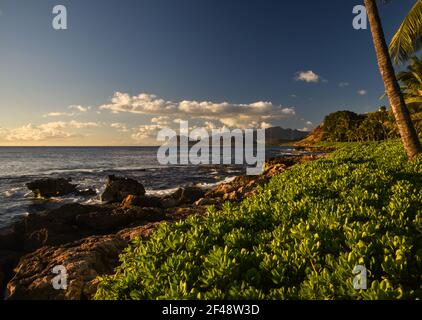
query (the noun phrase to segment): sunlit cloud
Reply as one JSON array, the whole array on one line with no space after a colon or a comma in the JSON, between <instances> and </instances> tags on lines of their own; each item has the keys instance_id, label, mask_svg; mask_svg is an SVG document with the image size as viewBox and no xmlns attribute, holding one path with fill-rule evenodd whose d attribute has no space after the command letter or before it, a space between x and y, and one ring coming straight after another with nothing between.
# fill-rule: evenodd
<instances>
[{"instance_id":1,"label":"sunlit cloud","mask_svg":"<svg viewBox=\"0 0 422 320\"><path fill-rule=\"evenodd\" d=\"M66 129L87 129L99 127L100 123L88 122L82 122L72 121L68 122L60 121L55 122L51 122L38 125L31 124L27 124L17 128L9 129L0 129L0 140L12 142L15 141L23 141L27 142L34 141L42 141L71 138L79 136L71 132L66 131Z\"/></svg>"},{"instance_id":2,"label":"sunlit cloud","mask_svg":"<svg viewBox=\"0 0 422 320\"><path fill-rule=\"evenodd\" d=\"M76 115L74 113L58 112L52 112L48 113L42 116L45 117L60 117L64 116L69 117Z\"/></svg>"},{"instance_id":3,"label":"sunlit cloud","mask_svg":"<svg viewBox=\"0 0 422 320\"><path fill-rule=\"evenodd\" d=\"M111 127L119 131L120 132L127 132L129 131L126 124L122 123L111 123L110 126Z\"/></svg>"},{"instance_id":4,"label":"sunlit cloud","mask_svg":"<svg viewBox=\"0 0 422 320\"><path fill-rule=\"evenodd\" d=\"M184 100L179 102L175 102L163 99L151 94L143 93L136 96L131 96L126 93L116 92L112 98L110 103L99 106L99 110L107 110L114 114L123 113L128 113L150 115L154 116L150 125L141 129L141 136L146 131L150 132L154 130L154 126L170 125L170 118L177 117L173 122L177 123L181 120L187 120L216 121L228 127L246 128L253 125L257 126L266 119L271 119L275 121L292 117L296 114L295 109L291 107L286 107L279 105L274 105L272 102L260 101L248 104L237 104L225 102L216 103L209 101L204 101Z\"/></svg>"},{"instance_id":5,"label":"sunlit cloud","mask_svg":"<svg viewBox=\"0 0 422 320\"><path fill-rule=\"evenodd\" d=\"M315 73L311 70L307 71L300 71L296 73L295 81L303 81L309 83L317 83L322 79L319 75ZM326 80L325 81L326 83Z\"/></svg>"},{"instance_id":6,"label":"sunlit cloud","mask_svg":"<svg viewBox=\"0 0 422 320\"><path fill-rule=\"evenodd\" d=\"M84 107L80 105L72 105L68 107L70 108L68 109L73 109L78 111L81 112L86 112L92 108L90 107Z\"/></svg>"}]
</instances>

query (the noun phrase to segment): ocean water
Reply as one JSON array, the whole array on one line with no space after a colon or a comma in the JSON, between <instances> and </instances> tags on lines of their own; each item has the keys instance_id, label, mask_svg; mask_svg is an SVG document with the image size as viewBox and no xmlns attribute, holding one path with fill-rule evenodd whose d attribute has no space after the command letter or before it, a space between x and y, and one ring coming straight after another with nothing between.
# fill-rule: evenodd
<instances>
[{"instance_id":1,"label":"ocean water","mask_svg":"<svg viewBox=\"0 0 422 320\"><path fill-rule=\"evenodd\" d=\"M100 203L99 197L105 186L106 177L112 174L136 179L144 185L148 194L160 194L169 193L179 187L190 185L197 185L205 187L210 187L223 181L245 173L245 167L241 165L203 165L199 166L187 165L183 166L179 165L163 166L157 162L157 147L0 147L0 228L6 227L22 216L31 213L35 213L70 202L91 203ZM32 194L27 188L25 184L33 180L43 178L59 178L57 177L69 178L81 188L92 188L97 191L97 196L91 197L77 197L73 195L46 200L34 198ZM288 147L275 147L267 150L267 157L280 156L291 154L292 150Z\"/></svg>"}]
</instances>

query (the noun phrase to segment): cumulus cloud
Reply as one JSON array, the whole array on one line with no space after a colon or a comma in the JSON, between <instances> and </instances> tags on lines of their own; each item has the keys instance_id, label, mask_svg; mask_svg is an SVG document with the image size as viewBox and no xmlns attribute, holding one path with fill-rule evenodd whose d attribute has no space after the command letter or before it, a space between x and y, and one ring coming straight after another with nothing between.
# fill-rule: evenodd
<instances>
[{"instance_id":1,"label":"cumulus cloud","mask_svg":"<svg viewBox=\"0 0 422 320\"><path fill-rule=\"evenodd\" d=\"M10 141L40 141L56 139L60 139L72 137L72 134L59 129L51 128L47 126L36 126L32 124L28 124L21 127L9 130L4 133L5 140Z\"/></svg>"},{"instance_id":2,"label":"cumulus cloud","mask_svg":"<svg viewBox=\"0 0 422 320\"><path fill-rule=\"evenodd\" d=\"M155 117L151 119L151 123L153 123L162 126L169 126L170 124L169 117L167 116L158 116L160 117Z\"/></svg>"},{"instance_id":3,"label":"cumulus cloud","mask_svg":"<svg viewBox=\"0 0 422 320\"><path fill-rule=\"evenodd\" d=\"M357 91L358 95L363 96L367 94L367 91L363 89L359 90L358 93Z\"/></svg>"},{"instance_id":4,"label":"cumulus cloud","mask_svg":"<svg viewBox=\"0 0 422 320\"><path fill-rule=\"evenodd\" d=\"M316 83L320 81L321 79L321 77L317 74L312 71L313 70L310 70L306 71L300 71L296 73L295 81L303 81L309 83Z\"/></svg>"},{"instance_id":5,"label":"cumulus cloud","mask_svg":"<svg viewBox=\"0 0 422 320\"><path fill-rule=\"evenodd\" d=\"M159 125L141 125L143 126L139 126L131 136L132 138L133 139L137 141L141 141L145 139L156 137L158 133L158 131L162 129L163 128Z\"/></svg>"},{"instance_id":6,"label":"cumulus cloud","mask_svg":"<svg viewBox=\"0 0 422 320\"><path fill-rule=\"evenodd\" d=\"M67 132L66 129L81 129L94 128L100 126L100 124L92 122L82 122L72 121L68 122L60 121L55 122L51 122L38 125L30 124L25 125L17 128L11 129L0 129L0 136L2 140L11 141L41 141L59 139L71 138L77 136L73 133Z\"/></svg>"},{"instance_id":7,"label":"cumulus cloud","mask_svg":"<svg viewBox=\"0 0 422 320\"><path fill-rule=\"evenodd\" d=\"M170 117L178 117L172 121L176 123L181 119L199 119L203 121L218 121L229 127L246 128L255 121L259 123L266 119L270 118L275 121L291 117L295 115L295 108L274 105L272 102L260 101L248 104L237 104L225 102L220 102L185 100L178 102L169 101L158 97L152 94L142 93L136 96L131 96L126 93L116 92L109 103L99 106L99 110L107 110L113 113L120 113L125 112L137 114L155 115L151 125L169 125L170 121Z\"/></svg>"}]
</instances>

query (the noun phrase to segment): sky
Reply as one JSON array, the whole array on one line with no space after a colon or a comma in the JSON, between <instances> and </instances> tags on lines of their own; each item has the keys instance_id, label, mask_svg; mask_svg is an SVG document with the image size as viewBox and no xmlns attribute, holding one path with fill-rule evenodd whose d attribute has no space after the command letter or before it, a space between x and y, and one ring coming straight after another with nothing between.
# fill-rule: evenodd
<instances>
[{"instance_id":1,"label":"sky","mask_svg":"<svg viewBox=\"0 0 422 320\"><path fill-rule=\"evenodd\" d=\"M337 110L350 110L361 113L377 110L380 105L389 105L386 100L380 100L384 90L377 66L369 29L356 31L353 27L353 7L364 2L356 0L301 0L291 1L269 0L100 0L0 0L0 146L29 146L158 145L155 139L158 130L165 127L176 128L180 120L189 121L190 128L264 128L272 126L309 130L321 123L326 115ZM379 7L388 42L416 0L399 0ZM67 30L55 30L51 24L56 15L51 12L55 5L64 5L67 10Z\"/></svg>"}]
</instances>

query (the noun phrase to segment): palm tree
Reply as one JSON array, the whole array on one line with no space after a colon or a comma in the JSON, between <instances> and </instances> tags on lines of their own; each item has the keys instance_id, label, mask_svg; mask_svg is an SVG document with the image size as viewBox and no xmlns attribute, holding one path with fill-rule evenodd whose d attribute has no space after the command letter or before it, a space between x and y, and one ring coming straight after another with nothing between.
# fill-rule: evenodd
<instances>
[{"instance_id":1,"label":"palm tree","mask_svg":"<svg viewBox=\"0 0 422 320\"><path fill-rule=\"evenodd\" d=\"M406 71L399 72L397 75L397 79L401 85L401 89L403 93L406 104L410 112L413 113L422 112L422 62L417 56L410 58L410 62L408 66Z\"/></svg>"},{"instance_id":2,"label":"palm tree","mask_svg":"<svg viewBox=\"0 0 422 320\"><path fill-rule=\"evenodd\" d=\"M392 40L389 48L391 56L395 64L403 63L407 61L411 55L417 51L422 48L422 0L417 0L415 4L406 17L394 36Z\"/></svg>"},{"instance_id":3,"label":"palm tree","mask_svg":"<svg viewBox=\"0 0 422 320\"><path fill-rule=\"evenodd\" d=\"M418 154L422 153L422 148L408 110L401 92L390 57L377 6L376 0L364 0L366 8L377 58L379 68L397 125L400 133L403 144L409 159L414 159Z\"/></svg>"}]
</instances>

